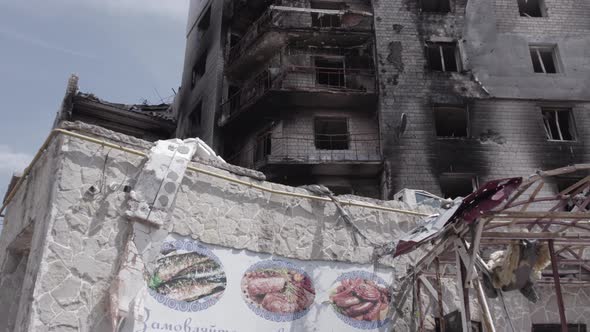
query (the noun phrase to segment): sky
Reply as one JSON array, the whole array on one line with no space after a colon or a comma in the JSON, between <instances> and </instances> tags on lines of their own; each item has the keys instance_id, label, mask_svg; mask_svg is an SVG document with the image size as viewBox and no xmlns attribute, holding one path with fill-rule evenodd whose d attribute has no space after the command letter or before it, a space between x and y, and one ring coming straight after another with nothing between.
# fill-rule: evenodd
<instances>
[{"instance_id":1,"label":"sky","mask_svg":"<svg viewBox=\"0 0 590 332\"><path fill-rule=\"evenodd\" d=\"M98 97L112 102L133 103L170 101L173 90L178 90L184 57L186 24L189 0L0 0L0 96L2 101L0 127L0 198L4 195L12 173L24 169L48 135L64 95L68 78L72 72L80 76L79 86L81 91L94 93Z\"/></svg>"}]
</instances>

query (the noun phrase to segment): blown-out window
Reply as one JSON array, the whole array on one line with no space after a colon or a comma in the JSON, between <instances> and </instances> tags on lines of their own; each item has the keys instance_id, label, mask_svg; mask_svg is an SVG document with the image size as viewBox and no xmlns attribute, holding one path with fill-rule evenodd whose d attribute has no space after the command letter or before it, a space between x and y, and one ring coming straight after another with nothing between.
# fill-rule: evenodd
<instances>
[{"instance_id":1,"label":"blown-out window","mask_svg":"<svg viewBox=\"0 0 590 332\"><path fill-rule=\"evenodd\" d=\"M478 186L478 180L476 176L468 174L444 174L440 179L440 185L442 193L444 198L454 199L458 197L466 197L476 190Z\"/></svg>"},{"instance_id":2,"label":"blown-out window","mask_svg":"<svg viewBox=\"0 0 590 332\"><path fill-rule=\"evenodd\" d=\"M517 0L520 16L527 17L541 17L545 16L543 0Z\"/></svg>"},{"instance_id":3,"label":"blown-out window","mask_svg":"<svg viewBox=\"0 0 590 332\"><path fill-rule=\"evenodd\" d=\"M421 10L424 12L445 13L450 12L450 1L452 0L421 0Z\"/></svg>"},{"instance_id":4,"label":"blown-out window","mask_svg":"<svg viewBox=\"0 0 590 332\"><path fill-rule=\"evenodd\" d=\"M461 138L468 137L468 125L469 121L467 108L463 106L443 105L434 105L435 124L437 137L452 138Z\"/></svg>"},{"instance_id":5,"label":"blown-out window","mask_svg":"<svg viewBox=\"0 0 590 332\"><path fill-rule=\"evenodd\" d=\"M433 71L450 72L456 72L460 71L460 59L456 42L433 42L426 45L426 49L429 69Z\"/></svg>"},{"instance_id":6,"label":"blown-out window","mask_svg":"<svg viewBox=\"0 0 590 332\"><path fill-rule=\"evenodd\" d=\"M255 147L254 161L256 162L261 161L271 154L272 144L272 132L268 131L258 135L256 140Z\"/></svg>"},{"instance_id":7,"label":"blown-out window","mask_svg":"<svg viewBox=\"0 0 590 332\"><path fill-rule=\"evenodd\" d=\"M202 115L203 103L199 102L189 115L188 119L189 125L188 136L189 138L193 138L198 137L200 131L202 119Z\"/></svg>"},{"instance_id":8,"label":"blown-out window","mask_svg":"<svg viewBox=\"0 0 590 332\"><path fill-rule=\"evenodd\" d=\"M206 71L207 56L207 52L203 53L205 54L202 54L193 67L192 71L191 80L191 88L195 87L197 83L205 73Z\"/></svg>"},{"instance_id":9,"label":"blown-out window","mask_svg":"<svg viewBox=\"0 0 590 332\"><path fill-rule=\"evenodd\" d=\"M345 150L349 149L349 139L348 120L347 118L333 117L320 117L315 119L314 128L315 148L321 150Z\"/></svg>"},{"instance_id":10,"label":"blown-out window","mask_svg":"<svg viewBox=\"0 0 590 332\"><path fill-rule=\"evenodd\" d=\"M534 72L538 73L553 74L560 72L559 61L555 45L551 46L544 46L530 45L530 53L533 66Z\"/></svg>"},{"instance_id":11,"label":"blown-out window","mask_svg":"<svg viewBox=\"0 0 590 332\"><path fill-rule=\"evenodd\" d=\"M567 109L543 108L542 111L543 122L547 137L549 140L566 141L572 141L576 139L576 133L573 115L571 109Z\"/></svg>"},{"instance_id":12,"label":"blown-out window","mask_svg":"<svg viewBox=\"0 0 590 332\"><path fill-rule=\"evenodd\" d=\"M345 62L343 57L315 57L314 60L316 76L316 84L321 85L335 87L346 87L345 74Z\"/></svg>"}]
</instances>

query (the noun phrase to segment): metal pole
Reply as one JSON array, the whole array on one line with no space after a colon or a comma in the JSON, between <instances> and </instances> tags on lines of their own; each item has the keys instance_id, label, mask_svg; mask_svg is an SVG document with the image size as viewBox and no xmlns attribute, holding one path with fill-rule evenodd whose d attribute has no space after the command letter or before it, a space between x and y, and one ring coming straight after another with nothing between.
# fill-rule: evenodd
<instances>
[{"instance_id":1,"label":"metal pole","mask_svg":"<svg viewBox=\"0 0 590 332\"><path fill-rule=\"evenodd\" d=\"M438 257L435 259L436 277L436 281L438 297L439 317L440 332L445 332L444 310L442 292L442 283L440 273L440 260Z\"/></svg>"},{"instance_id":2,"label":"metal pole","mask_svg":"<svg viewBox=\"0 0 590 332\"><path fill-rule=\"evenodd\" d=\"M554 241L549 239L548 243L551 259L551 263L555 285L556 294L558 307L559 311L561 326L561 332L568 332L566 315L565 314L565 310L561 288L560 280L557 263L557 259L555 254Z\"/></svg>"},{"instance_id":3,"label":"metal pole","mask_svg":"<svg viewBox=\"0 0 590 332\"><path fill-rule=\"evenodd\" d=\"M464 286L464 278L465 274L464 267L463 263L462 263L459 251L459 247L458 244L455 250L456 254L457 278L458 279L456 285L458 288L459 294L460 307L459 305L460 310L462 326L462 331L470 331L469 323L470 323L468 302L468 295L467 290Z\"/></svg>"},{"instance_id":4,"label":"metal pole","mask_svg":"<svg viewBox=\"0 0 590 332\"><path fill-rule=\"evenodd\" d=\"M479 280L479 278L475 278L473 281L476 289L476 293L482 310L483 321L486 328L486 331L491 332L497 332L493 324L493 320L491 314L482 286Z\"/></svg>"},{"instance_id":5,"label":"metal pole","mask_svg":"<svg viewBox=\"0 0 590 332\"><path fill-rule=\"evenodd\" d=\"M424 332L424 313L422 309L421 287L421 282L419 278L417 278L416 280L417 286L416 284L417 289L416 293L417 299L418 312L419 320L419 324L418 331L420 332Z\"/></svg>"}]
</instances>

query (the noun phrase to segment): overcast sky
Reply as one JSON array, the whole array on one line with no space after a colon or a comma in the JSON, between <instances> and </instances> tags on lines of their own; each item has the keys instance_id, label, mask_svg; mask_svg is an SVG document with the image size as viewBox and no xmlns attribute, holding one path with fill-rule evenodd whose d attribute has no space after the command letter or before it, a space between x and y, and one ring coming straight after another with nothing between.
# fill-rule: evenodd
<instances>
[{"instance_id":1,"label":"overcast sky","mask_svg":"<svg viewBox=\"0 0 590 332\"><path fill-rule=\"evenodd\" d=\"M188 0L0 0L0 96L2 101L0 127L0 197L4 195L11 174L24 168L47 136L64 94L68 77L73 72L80 76L80 89L85 92L91 92L106 100L127 103L140 103L144 100L160 104L160 96L165 99L173 94L172 87L176 90L180 83L185 43L185 29L188 12Z\"/></svg>"}]
</instances>

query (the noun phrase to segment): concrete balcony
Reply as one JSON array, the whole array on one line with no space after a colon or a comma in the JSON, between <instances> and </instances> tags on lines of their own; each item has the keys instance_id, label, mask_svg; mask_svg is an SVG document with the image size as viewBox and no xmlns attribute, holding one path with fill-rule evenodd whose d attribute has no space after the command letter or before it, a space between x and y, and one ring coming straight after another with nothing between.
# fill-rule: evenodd
<instances>
[{"instance_id":1,"label":"concrete balcony","mask_svg":"<svg viewBox=\"0 0 590 332\"><path fill-rule=\"evenodd\" d=\"M343 108L350 109L375 110L377 98L377 90L374 70L367 68L344 68L289 65L284 65L280 67L269 67L264 70L253 79L247 82L238 90L230 95L228 99L222 103L221 108L222 114L218 124L222 127L238 119L244 119L264 117L279 117L278 109L288 107Z\"/></svg>"},{"instance_id":2,"label":"concrete balcony","mask_svg":"<svg viewBox=\"0 0 590 332\"><path fill-rule=\"evenodd\" d=\"M337 135L325 135L291 134L287 136L271 136L261 137L254 143L228 159L228 162L237 164L246 167L259 170L271 175L278 172L283 173L287 170L293 174L300 173L314 175L326 174L331 175L374 176L378 174L382 168L381 144L378 132L373 133Z\"/></svg>"},{"instance_id":3,"label":"concrete balcony","mask_svg":"<svg viewBox=\"0 0 590 332\"><path fill-rule=\"evenodd\" d=\"M252 69L264 64L278 52L288 45L324 46L331 45L342 47L350 47L364 44L372 41L373 31L373 14L368 11L348 9L344 10L334 10L277 6L273 5L256 21L251 26L237 43L233 45L228 53L226 75L235 80L242 80L250 74Z\"/></svg>"}]
</instances>

